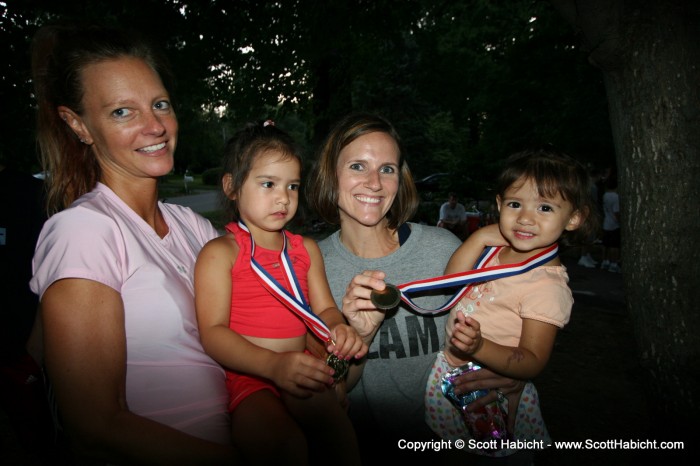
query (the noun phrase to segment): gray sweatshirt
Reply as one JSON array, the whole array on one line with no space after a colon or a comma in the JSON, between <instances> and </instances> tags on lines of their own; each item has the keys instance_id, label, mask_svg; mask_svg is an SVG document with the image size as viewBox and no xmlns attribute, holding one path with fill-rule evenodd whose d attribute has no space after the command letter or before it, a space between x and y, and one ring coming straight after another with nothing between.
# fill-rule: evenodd
<instances>
[{"instance_id":1,"label":"gray sweatshirt","mask_svg":"<svg viewBox=\"0 0 700 466\"><path fill-rule=\"evenodd\" d=\"M363 376L350 393L350 416L359 435L365 429L388 438L415 440L435 437L424 422L424 396L428 375L437 353L443 346L446 313L435 315L420 315L402 302L398 309L389 311L370 347ZM411 234L398 250L382 258L366 259L355 256L339 242L339 231L319 242L325 263L326 272L333 296L340 309L347 285L355 275L365 270L381 270L385 272L387 283L398 285L415 280L441 276L452 254L461 243L455 235L445 229L410 223ZM423 308L432 309L443 305L448 299L443 293L438 296L411 296L414 302Z\"/></svg>"}]
</instances>

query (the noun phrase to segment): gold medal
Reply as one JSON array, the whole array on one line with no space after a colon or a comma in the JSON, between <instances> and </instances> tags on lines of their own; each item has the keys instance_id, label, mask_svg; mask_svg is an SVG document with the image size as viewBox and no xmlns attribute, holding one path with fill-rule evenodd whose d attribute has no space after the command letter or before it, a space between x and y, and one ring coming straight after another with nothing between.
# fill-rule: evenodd
<instances>
[{"instance_id":1,"label":"gold medal","mask_svg":"<svg viewBox=\"0 0 700 466\"><path fill-rule=\"evenodd\" d=\"M401 294L399 289L394 285L386 283L384 290L379 291L374 289L371 293L370 299L375 306L379 309L387 310L396 307L399 303L401 299Z\"/></svg>"}]
</instances>

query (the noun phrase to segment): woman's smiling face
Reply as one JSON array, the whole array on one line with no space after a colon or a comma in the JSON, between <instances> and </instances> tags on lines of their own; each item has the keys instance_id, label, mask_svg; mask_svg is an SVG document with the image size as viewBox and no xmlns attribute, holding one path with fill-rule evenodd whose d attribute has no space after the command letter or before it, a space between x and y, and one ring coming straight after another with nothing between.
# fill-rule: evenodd
<instances>
[{"instance_id":1,"label":"woman's smiling face","mask_svg":"<svg viewBox=\"0 0 700 466\"><path fill-rule=\"evenodd\" d=\"M177 138L178 126L168 93L157 73L143 60L132 57L122 57L96 63L88 66L82 72L83 87L85 91L83 99L83 112L79 117L77 126L71 125L80 138L92 145L93 151L103 171L103 176L125 178L153 178L169 173L172 169Z\"/></svg>"},{"instance_id":2,"label":"woman's smiling face","mask_svg":"<svg viewBox=\"0 0 700 466\"><path fill-rule=\"evenodd\" d=\"M395 140L388 134L381 132L372 132L359 137L342 149L339 155L337 169L339 191L338 204L341 222L354 221L366 226L374 226L385 220L385 216L390 209L398 192L399 182L399 149Z\"/></svg>"}]
</instances>

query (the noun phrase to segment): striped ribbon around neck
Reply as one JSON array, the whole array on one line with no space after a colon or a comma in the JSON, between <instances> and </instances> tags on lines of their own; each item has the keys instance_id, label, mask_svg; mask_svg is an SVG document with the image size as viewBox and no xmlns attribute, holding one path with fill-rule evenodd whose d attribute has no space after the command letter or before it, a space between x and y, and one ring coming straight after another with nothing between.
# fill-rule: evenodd
<instances>
[{"instance_id":1,"label":"striped ribbon around neck","mask_svg":"<svg viewBox=\"0 0 700 466\"><path fill-rule=\"evenodd\" d=\"M249 234L251 243L251 268L259 277L264 287L304 321L307 326L321 341L326 342L332 341L330 329L312 310L304 296L297 278L287 251L287 235L282 230L283 242L283 247L280 253L280 263L283 271L287 277L292 289L291 291L286 289L259 264L254 258L255 244L253 237L246 225L241 220L237 223L241 229Z\"/></svg>"},{"instance_id":2,"label":"striped ribbon around neck","mask_svg":"<svg viewBox=\"0 0 700 466\"><path fill-rule=\"evenodd\" d=\"M547 263L558 255L558 246L556 243L546 249L524 261L519 263L485 267L485 264L500 252L503 246L486 248L478 260L473 270L432 278L408 282L397 286L401 294L401 300L414 310L422 314L431 314L440 313L451 308L471 289L474 284L521 274ZM417 293L439 289L459 287L463 287L457 292L444 304L436 309L424 309L413 302L409 295Z\"/></svg>"}]
</instances>

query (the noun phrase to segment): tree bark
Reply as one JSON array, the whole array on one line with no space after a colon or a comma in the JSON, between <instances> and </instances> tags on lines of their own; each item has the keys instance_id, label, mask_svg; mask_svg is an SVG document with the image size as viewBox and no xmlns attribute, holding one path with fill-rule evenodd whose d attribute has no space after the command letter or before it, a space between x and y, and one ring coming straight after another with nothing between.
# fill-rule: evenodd
<instances>
[{"instance_id":1,"label":"tree bark","mask_svg":"<svg viewBox=\"0 0 700 466\"><path fill-rule=\"evenodd\" d=\"M695 242L700 238L700 156L700 2L679 0L552 0L553 4L578 32L592 64L600 68L604 76L616 153L621 209L623 279L630 318L633 323L645 379L651 417L657 438L687 438L700 413L700 327L700 259Z\"/></svg>"}]
</instances>

